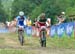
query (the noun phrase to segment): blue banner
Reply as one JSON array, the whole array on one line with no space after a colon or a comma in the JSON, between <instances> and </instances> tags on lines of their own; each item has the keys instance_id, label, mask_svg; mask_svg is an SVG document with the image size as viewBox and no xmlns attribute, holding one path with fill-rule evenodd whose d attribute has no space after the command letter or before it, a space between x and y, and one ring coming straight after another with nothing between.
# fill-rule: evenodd
<instances>
[{"instance_id":1,"label":"blue banner","mask_svg":"<svg viewBox=\"0 0 75 54\"><path fill-rule=\"evenodd\" d=\"M26 27L26 33L28 36L32 35L32 27Z\"/></svg>"},{"instance_id":2,"label":"blue banner","mask_svg":"<svg viewBox=\"0 0 75 54\"><path fill-rule=\"evenodd\" d=\"M50 30L50 36L53 37L56 33L56 26L52 26Z\"/></svg>"},{"instance_id":3,"label":"blue banner","mask_svg":"<svg viewBox=\"0 0 75 54\"><path fill-rule=\"evenodd\" d=\"M10 31L8 29L4 28L0 28L0 33L8 33Z\"/></svg>"},{"instance_id":4,"label":"blue banner","mask_svg":"<svg viewBox=\"0 0 75 54\"><path fill-rule=\"evenodd\" d=\"M64 35L65 27L64 28L65 24L59 24L61 25L57 25L56 32L57 30L57 35L60 37L62 37L63 33Z\"/></svg>"},{"instance_id":5,"label":"blue banner","mask_svg":"<svg viewBox=\"0 0 75 54\"><path fill-rule=\"evenodd\" d=\"M66 34L69 36L71 36L74 28L74 22L70 22L72 23L67 23L66 26Z\"/></svg>"}]
</instances>

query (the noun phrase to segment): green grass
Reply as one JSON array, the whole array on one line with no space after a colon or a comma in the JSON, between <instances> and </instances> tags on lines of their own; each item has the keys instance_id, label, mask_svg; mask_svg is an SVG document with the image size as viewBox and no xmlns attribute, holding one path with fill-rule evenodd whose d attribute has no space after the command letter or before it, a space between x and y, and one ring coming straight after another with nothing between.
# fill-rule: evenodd
<instances>
[{"instance_id":1,"label":"green grass","mask_svg":"<svg viewBox=\"0 0 75 54\"><path fill-rule=\"evenodd\" d=\"M57 35L52 38L48 38L47 40L47 44L50 48L51 47L55 48L53 47L58 48L75 48L75 45L74 41L75 43L74 33L72 33L71 37L68 36L64 34L63 35L60 39Z\"/></svg>"},{"instance_id":2,"label":"green grass","mask_svg":"<svg viewBox=\"0 0 75 54\"><path fill-rule=\"evenodd\" d=\"M75 43L74 32L71 37L67 36L64 34L63 35L60 39L57 35L53 37L49 37L51 36L47 37L47 47L54 48L75 48L75 44L74 41ZM1 42L0 47L1 45L3 46L7 45L5 46L12 46L10 45L17 46L17 45L20 46L20 44L18 40L18 34L14 33L9 33L7 34L1 34L0 39L0 44ZM24 46L31 47L40 47L39 38L39 37L28 36L26 35L24 36L25 40L24 38L25 42Z\"/></svg>"},{"instance_id":3,"label":"green grass","mask_svg":"<svg viewBox=\"0 0 75 54\"><path fill-rule=\"evenodd\" d=\"M46 52L49 52L50 53L49 51L52 50L51 53L54 49L75 49L75 37L74 37L74 33L71 35L71 37L68 36L64 34L63 35L60 39L56 34L53 38L49 36L49 37L47 37L47 47L46 48L44 48L44 50L43 50L43 48L41 48L41 46L40 46L39 37L28 36L26 35L24 37L25 38L24 46L21 46L18 40L18 36L17 36L17 33L7 33L7 34L0 34L0 47L1 49L0 49L0 54L10 54L11 53L11 54L40 54L41 51L41 54L46 54ZM59 54L56 50L54 51L57 52ZM53 49L53 50L52 49ZM45 50L45 51L44 50ZM65 50L64 50L65 51ZM44 52L44 53L43 52ZM64 53L65 53L65 52Z\"/></svg>"},{"instance_id":4,"label":"green grass","mask_svg":"<svg viewBox=\"0 0 75 54\"><path fill-rule=\"evenodd\" d=\"M0 54L34 54L38 52L34 52L32 49L31 51L19 49L20 50L10 49L11 50L7 49L9 50L5 49L1 49L0 52Z\"/></svg>"}]
</instances>

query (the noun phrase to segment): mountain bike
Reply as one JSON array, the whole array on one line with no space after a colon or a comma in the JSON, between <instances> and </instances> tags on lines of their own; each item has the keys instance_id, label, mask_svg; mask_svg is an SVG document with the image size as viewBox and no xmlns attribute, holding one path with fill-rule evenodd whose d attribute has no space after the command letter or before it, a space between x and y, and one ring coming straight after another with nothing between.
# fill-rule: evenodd
<instances>
[{"instance_id":1,"label":"mountain bike","mask_svg":"<svg viewBox=\"0 0 75 54\"><path fill-rule=\"evenodd\" d=\"M23 47L24 41L24 29L18 29L18 38L20 42L20 43Z\"/></svg>"},{"instance_id":2,"label":"mountain bike","mask_svg":"<svg viewBox=\"0 0 75 54\"><path fill-rule=\"evenodd\" d=\"M46 29L44 28L42 28L40 32L40 41L41 47L46 47Z\"/></svg>"}]
</instances>

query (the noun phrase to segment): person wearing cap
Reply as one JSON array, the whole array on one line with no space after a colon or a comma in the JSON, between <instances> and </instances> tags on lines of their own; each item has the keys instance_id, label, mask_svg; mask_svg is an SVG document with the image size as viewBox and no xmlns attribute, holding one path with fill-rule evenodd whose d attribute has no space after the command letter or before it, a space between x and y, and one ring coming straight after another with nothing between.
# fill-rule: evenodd
<instances>
[{"instance_id":1,"label":"person wearing cap","mask_svg":"<svg viewBox=\"0 0 75 54\"><path fill-rule=\"evenodd\" d=\"M46 24L47 26L47 36L49 36L50 29L51 23L51 18L47 18Z\"/></svg>"},{"instance_id":2,"label":"person wearing cap","mask_svg":"<svg viewBox=\"0 0 75 54\"><path fill-rule=\"evenodd\" d=\"M65 19L66 21L65 12L61 12L61 14L57 16L58 25L62 23L64 23Z\"/></svg>"}]
</instances>

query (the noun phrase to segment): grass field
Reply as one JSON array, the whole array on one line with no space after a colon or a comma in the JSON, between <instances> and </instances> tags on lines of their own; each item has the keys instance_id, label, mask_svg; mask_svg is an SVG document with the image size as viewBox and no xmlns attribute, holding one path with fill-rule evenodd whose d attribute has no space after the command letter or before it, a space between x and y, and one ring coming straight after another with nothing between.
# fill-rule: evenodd
<instances>
[{"instance_id":1,"label":"grass field","mask_svg":"<svg viewBox=\"0 0 75 54\"><path fill-rule=\"evenodd\" d=\"M17 34L15 33L8 33L6 34L0 34L0 54L74 54L75 52L75 41L74 32L73 35L71 37L64 35L63 34L62 38L59 38L57 35L52 38L51 37L47 37L47 47L46 48L42 48L40 45L39 41L39 37L34 37L25 35L25 41L24 46L21 46L18 40Z\"/></svg>"}]
</instances>

